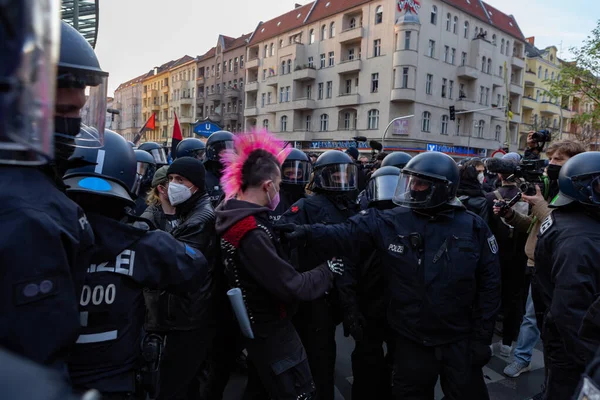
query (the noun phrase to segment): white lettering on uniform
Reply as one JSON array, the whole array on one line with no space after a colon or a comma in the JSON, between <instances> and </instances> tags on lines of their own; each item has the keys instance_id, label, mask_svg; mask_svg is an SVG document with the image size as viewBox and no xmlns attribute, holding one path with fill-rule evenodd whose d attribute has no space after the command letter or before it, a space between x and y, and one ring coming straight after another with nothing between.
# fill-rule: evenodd
<instances>
[{"instance_id":1,"label":"white lettering on uniform","mask_svg":"<svg viewBox=\"0 0 600 400\"><path fill-rule=\"evenodd\" d=\"M103 303L110 305L114 303L116 296L116 286L113 284L109 284L106 288L102 285L98 285L92 288L88 285L84 285L82 291L80 299L80 306L84 307L88 306L91 300L93 305L100 305Z\"/></svg>"},{"instance_id":2,"label":"white lettering on uniform","mask_svg":"<svg viewBox=\"0 0 600 400\"><path fill-rule=\"evenodd\" d=\"M103 262L99 264L91 264L86 273L107 272L114 273L129 276L133 276L134 268L135 255L135 251L126 249L117 256L114 265L109 262Z\"/></svg>"},{"instance_id":3,"label":"white lettering on uniform","mask_svg":"<svg viewBox=\"0 0 600 400\"><path fill-rule=\"evenodd\" d=\"M388 248L389 251L400 254L404 254L404 247L405 246L401 245L390 244Z\"/></svg>"},{"instance_id":4,"label":"white lettering on uniform","mask_svg":"<svg viewBox=\"0 0 600 400\"><path fill-rule=\"evenodd\" d=\"M89 225L88 221L86 216L85 215L78 219L82 230L85 230L86 226Z\"/></svg>"}]
</instances>

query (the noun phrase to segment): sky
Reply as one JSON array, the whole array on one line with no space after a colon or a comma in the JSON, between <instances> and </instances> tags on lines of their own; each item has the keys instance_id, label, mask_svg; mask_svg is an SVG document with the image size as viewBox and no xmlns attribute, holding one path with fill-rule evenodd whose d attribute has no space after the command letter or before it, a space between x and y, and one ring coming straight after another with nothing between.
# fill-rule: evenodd
<instances>
[{"instance_id":1,"label":"sky","mask_svg":"<svg viewBox=\"0 0 600 400\"><path fill-rule=\"evenodd\" d=\"M215 45L219 34L235 37L252 32L260 21L267 21L293 9L295 3L308 4L308 0L125 0L102 0L100 4L99 30L96 49L102 68L109 73L109 97L119 84L147 72L154 67L187 54L194 57L203 54ZM600 0L487 0L487 3L507 14L513 14L526 37L535 36L535 44L540 49L554 44L560 51L562 42L561 58L569 59L569 47L579 46L595 27L600 16ZM421 4L427 4L429 0L421 0Z\"/></svg>"}]
</instances>

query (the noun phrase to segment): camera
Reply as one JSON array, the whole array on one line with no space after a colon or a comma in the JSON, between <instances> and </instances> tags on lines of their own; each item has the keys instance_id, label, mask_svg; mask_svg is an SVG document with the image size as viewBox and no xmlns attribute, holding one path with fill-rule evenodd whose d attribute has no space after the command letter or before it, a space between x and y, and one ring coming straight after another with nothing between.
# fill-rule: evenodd
<instances>
[{"instance_id":1,"label":"camera","mask_svg":"<svg viewBox=\"0 0 600 400\"><path fill-rule=\"evenodd\" d=\"M546 160L523 160L518 164L516 164L499 159L492 158L487 161L486 168L493 173L499 173L509 177L506 179L516 183L523 194L531 196L536 194L536 186L540 186L543 192L545 181L543 177L546 164Z\"/></svg>"},{"instance_id":2,"label":"camera","mask_svg":"<svg viewBox=\"0 0 600 400\"><path fill-rule=\"evenodd\" d=\"M544 129L536 132L533 132L532 136L532 140L542 144L542 147L546 142L550 142L552 140L552 136L550 132L548 130Z\"/></svg>"}]
</instances>

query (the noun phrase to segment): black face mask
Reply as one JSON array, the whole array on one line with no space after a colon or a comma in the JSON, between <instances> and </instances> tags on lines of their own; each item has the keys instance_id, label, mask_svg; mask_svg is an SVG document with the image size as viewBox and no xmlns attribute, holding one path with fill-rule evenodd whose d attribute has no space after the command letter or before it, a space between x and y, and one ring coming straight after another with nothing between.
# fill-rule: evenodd
<instances>
[{"instance_id":1,"label":"black face mask","mask_svg":"<svg viewBox=\"0 0 600 400\"><path fill-rule=\"evenodd\" d=\"M410 191L411 201L421 203L426 201L430 195L431 193L431 189L429 189L422 191L418 191L412 190Z\"/></svg>"},{"instance_id":2,"label":"black face mask","mask_svg":"<svg viewBox=\"0 0 600 400\"><path fill-rule=\"evenodd\" d=\"M80 133L81 127L81 118L71 118L54 116L54 130L56 134L54 139L55 153L55 158L58 160L69 160L75 149L75 137Z\"/></svg>"},{"instance_id":3,"label":"black face mask","mask_svg":"<svg viewBox=\"0 0 600 400\"><path fill-rule=\"evenodd\" d=\"M549 179L554 181L558 180L560 171L562 167L562 166L559 165L549 164L547 168L547 174Z\"/></svg>"}]
</instances>

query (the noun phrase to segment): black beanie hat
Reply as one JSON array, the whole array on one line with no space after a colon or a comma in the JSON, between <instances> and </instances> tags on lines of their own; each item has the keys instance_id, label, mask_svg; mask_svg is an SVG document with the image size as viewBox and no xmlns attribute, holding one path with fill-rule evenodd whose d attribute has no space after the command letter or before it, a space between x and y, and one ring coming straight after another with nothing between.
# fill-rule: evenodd
<instances>
[{"instance_id":1,"label":"black beanie hat","mask_svg":"<svg viewBox=\"0 0 600 400\"><path fill-rule=\"evenodd\" d=\"M182 157L176 159L168 168L167 174L178 174L186 178L198 188L200 192L205 192L205 168L202 162L196 158L188 157Z\"/></svg>"}]
</instances>

